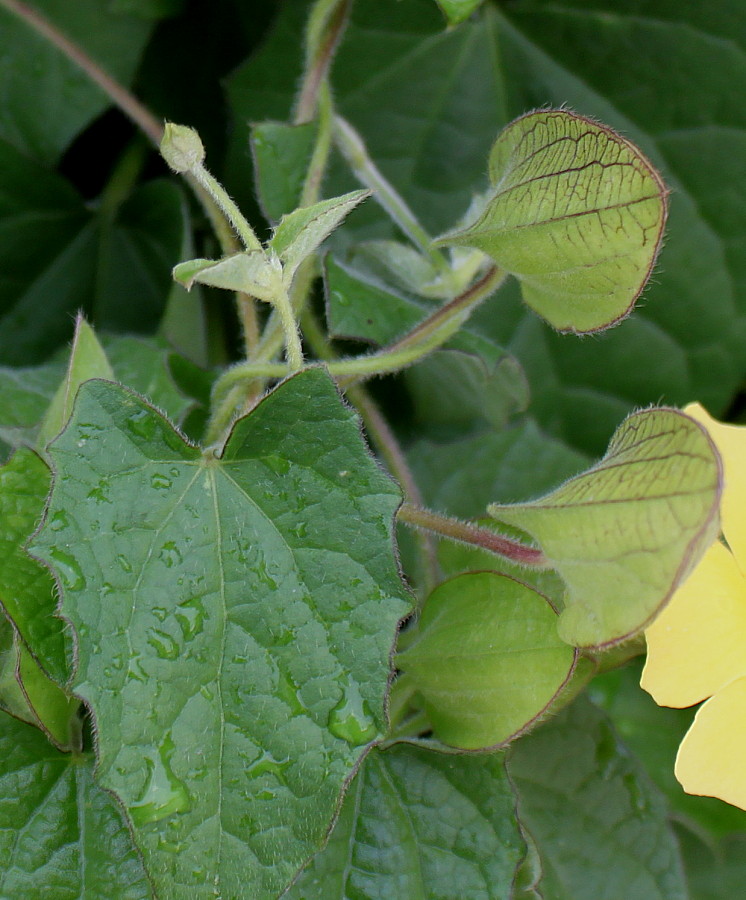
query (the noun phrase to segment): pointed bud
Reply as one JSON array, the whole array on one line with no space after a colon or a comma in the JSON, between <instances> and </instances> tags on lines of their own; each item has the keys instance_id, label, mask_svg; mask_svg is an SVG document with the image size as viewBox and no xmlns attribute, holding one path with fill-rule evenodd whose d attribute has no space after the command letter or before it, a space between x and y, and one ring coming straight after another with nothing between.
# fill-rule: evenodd
<instances>
[{"instance_id":1,"label":"pointed bud","mask_svg":"<svg viewBox=\"0 0 746 900\"><path fill-rule=\"evenodd\" d=\"M204 147L198 134L195 130L189 127L172 123L166 123L160 146L161 155L174 172L181 173L192 171L203 162L205 155Z\"/></svg>"}]
</instances>

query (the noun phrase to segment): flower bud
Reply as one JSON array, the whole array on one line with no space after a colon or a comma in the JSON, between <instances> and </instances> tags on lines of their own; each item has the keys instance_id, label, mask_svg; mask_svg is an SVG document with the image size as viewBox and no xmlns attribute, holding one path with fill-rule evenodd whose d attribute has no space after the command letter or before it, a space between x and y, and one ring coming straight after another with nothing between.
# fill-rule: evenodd
<instances>
[{"instance_id":1,"label":"flower bud","mask_svg":"<svg viewBox=\"0 0 746 900\"><path fill-rule=\"evenodd\" d=\"M166 123L160 146L160 152L166 162L174 172L181 173L192 171L203 162L205 155L204 147L198 134L195 130L189 127L172 123Z\"/></svg>"}]
</instances>

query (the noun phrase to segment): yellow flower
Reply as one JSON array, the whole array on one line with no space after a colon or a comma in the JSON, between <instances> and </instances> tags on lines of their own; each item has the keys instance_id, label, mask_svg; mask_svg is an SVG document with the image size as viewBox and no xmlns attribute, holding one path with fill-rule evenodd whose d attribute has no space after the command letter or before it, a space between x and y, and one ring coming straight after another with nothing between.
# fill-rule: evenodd
<instances>
[{"instance_id":1,"label":"yellow flower","mask_svg":"<svg viewBox=\"0 0 746 900\"><path fill-rule=\"evenodd\" d=\"M706 428L722 456L724 475L724 489L721 507L722 529L728 547L719 542L712 545L698 566L646 632L648 655L641 683L660 706L687 707L705 700L680 746L675 765L676 776L687 793L717 797L746 810L746 427L725 425L713 420L699 404L692 404L684 410Z\"/></svg>"}]
</instances>

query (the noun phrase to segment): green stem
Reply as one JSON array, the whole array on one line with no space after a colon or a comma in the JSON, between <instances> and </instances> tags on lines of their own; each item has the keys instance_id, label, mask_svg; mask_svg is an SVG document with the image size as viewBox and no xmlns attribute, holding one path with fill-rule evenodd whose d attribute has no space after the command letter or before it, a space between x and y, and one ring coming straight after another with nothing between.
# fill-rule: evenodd
<instances>
[{"instance_id":1,"label":"green stem","mask_svg":"<svg viewBox=\"0 0 746 900\"><path fill-rule=\"evenodd\" d=\"M503 279L505 274L493 266L481 279L460 295L439 309L393 345L374 354L328 362L327 368L331 375L340 380L340 385L346 388L361 378L393 373L417 361L442 344L455 333L478 303L494 292ZM215 385L214 394L215 402L219 404L230 390L237 384L257 378L280 378L290 373L287 364L264 361L259 354L267 355L269 349L264 344L252 360L235 366L224 373Z\"/></svg>"},{"instance_id":2,"label":"green stem","mask_svg":"<svg viewBox=\"0 0 746 900\"><path fill-rule=\"evenodd\" d=\"M273 304L278 313L284 331L287 359L291 373L303 367L303 353L299 329L294 310L288 293L283 289L275 298Z\"/></svg>"},{"instance_id":3,"label":"green stem","mask_svg":"<svg viewBox=\"0 0 746 900\"><path fill-rule=\"evenodd\" d=\"M296 105L293 121L297 125L312 121L315 116L321 88L327 81L329 69L345 28L351 4L350 0L317 0L309 16L305 37L306 51L305 73Z\"/></svg>"},{"instance_id":4,"label":"green stem","mask_svg":"<svg viewBox=\"0 0 746 900\"><path fill-rule=\"evenodd\" d=\"M199 164L192 169L190 173L203 190L207 192L225 216L242 242L245 248L249 250L263 250L262 246L249 224L233 200L229 196L222 185L205 169L203 165Z\"/></svg>"},{"instance_id":5,"label":"green stem","mask_svg":"<svg viewBox=\"0 0 746 900\"><path fill-rule=\"evenodd\" d=\"M306 176L300 201L300 207L309 206L319 201L321 184L327 167L332 140L333 105L329 86L325 81L319 89L318 106L318 130L316 140Z\"/></svg>"},{"instance_id":6,"label":"green stem","mask_svg":"<svg viewBox=\"0 0 746 900\"><path fill-rule=\"evenodd\" d=\"M334 117L333 128L335 142L359 181L374 192L374 198L383 208L422 253L428 257L438 270L450 274L451 270L448 262L441 252L432 246L432 240L403 199L383 175L368 154L362 138L346 120L338 115Z\"/></svg>"},{"instance_id":7,"label":"green stem","mask_svg":"<svg viewBox=\"0 0 746 900\"><path fill-rule=\"evenodd\" d=\"M405 502L398 512L398 520L415 527L425 529L448 539L486 550L518 564L536 569L547 569L552 567L541 550L502 536L488 529L478 527L420 508Z\"/></svg>"}]
</instances>

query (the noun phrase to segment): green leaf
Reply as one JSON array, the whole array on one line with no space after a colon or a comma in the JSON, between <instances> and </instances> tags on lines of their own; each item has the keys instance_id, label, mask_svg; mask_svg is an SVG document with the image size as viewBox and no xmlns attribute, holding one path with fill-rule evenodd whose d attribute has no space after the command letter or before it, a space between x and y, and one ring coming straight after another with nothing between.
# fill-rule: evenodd
<instances>
[{"instance_id":1,"label":"green leaf","mask_svg":"<svg viewBox=\"0 0 746 900\"><path fill-rule=\"evenodd\" d=\"M267 248L275 252L282 263L284 284L288 287L299 265L314 252L332 232L336 229L352 210L370 195L370 190L356 190L343 195L295 210L282 218L275 230Z\"/></svg>"},{"instance_id":2,"label":"green leaf","mask_svg":"<svg viewBox=\"0 0 746 900\"><path fill-rule=\"evenodd\" d=\"M531 113L510 124L498 138L490 153L490 177L494 190L478 218L468 226L444 236L435 243L474 246L489 254L502 268L519 278L525 302L558 330L584 333L609 327L628 315L650 274L661 243L666 215L666 191L658 173L635 146L604 125L562 110Z\"/></svg>"},{"instance_id":3,"label":"green leaf","mask_svg":"<svg viewBox=\"0 0 746 900\"><path fill-rule=\"evenodd\" d=\"M0 896L15 900L67 900L78 897L87 900L151 900L152 891L120 810L113 799L93 781L94 760L88 756L64 754L52 748L44 736L32 727L4 715L0 736L0 832L3 836L0 852Z\"/></svg>"},{"instance_id":4,"label":"green leaf","mask_svg":"<svg viewBox=\"0 0 746 900\"><path fill-rule=\"evenodd\" d=\"M42 421L38 436L38 446L43 449L63 428L71 415L74 399L78 389L84 381L94 378L113 380L114 374L108 359L93 330L81 315L77 316L74 336L69 358L66 376L60 385Z\"/></svg>"},{"instance_id":5,"label":"green leaf","mask_svg":"<svg viewBox=\"0 0 746 900\"><path fill-rule=\"evenodd\" d=\"M502 428L514 414L526 410L529 400L528 385L522 368L515 358L485 339L479 340L477 336L462 332L449 342L450 348L437 351L407 371L406 380L420 421L433 425L464 425L483 418L497 428ZM465 348L454 350L454 345Z\"/></svg>"},{"instance_id":6,"label":"green leaf","mask_svg":"<svg viewBox=\"0 0 746 900\"><path fill-rule=\"evenodd\" d=\"M372 750L348 790L339 817L325 849L318 854L287 894L288 900L389 900L403 898L508 900L515 871L523 848L514 813L514 798L505 774L503 756L455 756L399 745L383 752Z\"/></svg>"},{"instance_id":7,"label":"green leaf","mask_svg":"<svg viewBox=\"0 0 746 900\"><path fill-rule=\"evenodd\" d=\"M101 340L114 372L117 381L139 393L175 422L180 423L192 403L189 395L181 391L171 371L175 360L186 362L183 358L173 352L164 341L153 337L104 336Z\"/></svg>"},{"instance_id":8,"label":"green leaf","mask_svg":"<svg viewBox=\"0 0 746 900\"><path fill-rule=\"evenodd\" d=\"M661 795L622 745L602 713L583 697L566 710L514 745L508 760L508 772L518 794L518 819L531 836L540 856L543 874L539 887L540 896L554 900L614 900L637 897L647 900L689 900L678 847L668 821L668 809Z\"/></svg>"},{"instance_id":9,"label":"green leaf","mask_svg":"<svg viewBox=\"0 0 746 900\"><path fill-rule=\"evenodd\" d=\"M640 689L641 664L633 664L603 674L595 679L591 688L592 700L606 712L620 736L643 765L651 778L665 795L676 818L707 838L711 842L736 832L746 832L746 812L716 798L687 795L675 777L674 768L678 747L692 723L695 709L676 709L659 707L646 692Z\"/></svg>"},{"instance_id":10,"label":"green leaf","mask_svg":"<svg viewBox=\"0 0 746 900\"><path fill-rule=\"evenodd\" d=\"M46 411L65 372L64 359L54 359L41 366L20 368L0 367L0 438L10 449L22 446L35 446L39 427Z\"/></svg>"},{"instance_id":11,"label":"green leaf","mask_svg":"<svg viewBox=\"0 0 746 900\"><path fill-rule=\"evenodd\" d=\"M477 518L484 515L488 497L497 496L514 501L525 500L551 488L588 465L589 459L542 432L533 421L528 420L506 429L487 428L465 436L461 435L449 440L420 439L409 447L408 458L427 505L466 518Z\"/></svg>"},{"instance_id":12,"label":"green leaf","mask_svg":"<svg viewBox=\"0 0 746 900\"><path fill-rule=\"evenodd\" d=\"M479 749L504 745L535 724L568 681L575 666L576 652L557 636L557 614L545 597L518 581L492 571L465 574L440 584L426 600L414 634L397 657L397 666L413 680L438 740L462 749Z\"/></svg>"},{"instance_id":13,"label":"green leaf","mask_svg":"<svg viewBox=\"0 0 746 900\"><path fill-rule=\"evenodd\" d=\"M78 749L80 733L77 712L81 703L67 694L43 672L21 641L17 632L4 620L0 626L0 708L13 716L42 730L49 739L61 750Z\"/></svg>"},{"instance_id":14,"label":"green leaf","mask_svg":"<svg viewBox=\"0 0 746 900\"><path fill-rule=\"evenodd\" d=\"M746 837L742 833L714 844L704 841L701 836L682 827L677 829L691 895L696 900L729 900L740 895L746 875Z\"/></svg>"},{"instance_id":15,"label":"green leaf","mask_svg":"<svg viewBox=\"0 0 746 900\"><path fill-rule=\"evenodd\" d=\"M382 345L392 342L424 319L429 310L423 305L364 278L357 272L344 265L329 254L324 263L327 320L330 333L335 336L367 340Z\"/></svg>"},{"instance_id":16,"label":"green leaf","mask_svg":"<svg viewBox=\"0 0 746 900\"><path fill-rule=\"evenodd\" d=\"M492 504L488 508L489 515L532 534L568 586L565 608L560 616L559 633L568 643L582 647L600 647L625 640L642 630L665 604L715 538L719 529L718 512L722 483L720 459L707 433L694 420L675 410L655 409L632 414L617 430L603 459L547 496L529 503L510 506Z\"/></svg>"},{"instance_id":17,"label":"green leaf","mask_svg":"<svg viewBox=\"0 0 746 900\"><path fill-rule=\"evenodd\" d=\"M281 285L281 270L279 264L261 250L245 251L217 260L195 259L181 263L174 268L173 275L174 279L188 289L195 283L199 283L236 292L244 292L263 301L272 303L276 297Z\"/></svg>"},{"instance_id":18,"label":"green leaf","mask_svg":"<svg viewBox=\"0 0 746 900\"><path fill-rule=\"evenodd\" d=\"M51 481L51 474L47 465L32 451L22 447L0 470L0 557L4 563L0 585L0 604L25 643L45 671L61 685L69 679L70 638L61 620L56 615L56 602L53 580L45 567L25 553L25 546L40 523ZM49 525L54 528L64 517Z\"/></svg>"},{"instance_id":19,"label":"green leaf","mask_svg":"<svg viewBox=\"0 0 746 900\"><path fill-rule=\"evenodd\" d=\"M484 0L437 0L438 4L448 19L449 23L453 25L458 24L468 18L481 4Z\"/></svg>"},{"instance_id":20,"label":"green leaf","mask_svg":"<svg viewBox=\"0 0 746 900\"><path fill-rule=\"evenodd\" d=\"M408 608L392 551L392 521L400 494L365 451L355 415L343 404L326 373L311 368L282 384L235 427L221 459L201 455L139 398L108 382L89 382L81 388L70 425L50 447L56 474L47 520L33 546L56 572L63 593L62 609L77 633L78 665L72 688L88 703L96 721L100 783L123 801L156 889L176 898L211 897L216 884L225 896L275 897L323 842L343 786L369 745L386 731L384 699L389 673L389 657L398 621ZM65 510L68 525L55 531L51 523ZM93 526L106 540L87 539Z\"/></svg>"},{"instance_id":21,"label":"green leaf","mask_svg":"<svg viewBox=\"0 0 746 900\"><path fill-rule=\"evenodd\" d=\"M54 164L76 136L110 105L110 101L97 85L72 61L15 14L4 8L0 10L0 32L3 36L4 62L0 75L0 92L3 102L0 118L0 139L8 141L26 156L46 164ZM128 86L133 78L143 49L151 33L153 25L95 0L78 0L74 3L60 3L55 0L36 0L34 9L60 30L123 86Z\"/></svg>"},{"instance_id":22,"label":"green leaf","mask_svg":"<svg viewBox=\"0 0 746 900\"><path fill-rule=\"evenodd\" d=\"M595 0L591 3L539 0L484 5L469 21L447 31L433 0L356 0L332 73L335 105L365 140L373 160L433 235L451 227L456 214L468 207L473 191L484 189L485 161L496 134L510 121L532 108L565 105L604 122L634 141L655 164L672 190L666 239L660 267L636 312L617 327L584 342L552 331L521 303L512 280L475 315L487 335L518 358L529 376L536 421L547 434L595 456L602 454L616 425L631 409L661 402L680 406L696 397L716 415L725 411L742 383L746 354L746 234L741 227L746 206L744 115L739 103L713 103L713 97L731 96L746 89L742 58L746 41L746 12L737 0L711 5L680 3L654 10L633 0ZM241 192L247 164L248 122L266 118L287 119L301 73L301 35L308 4L287 2L262 48L229 78L228 91L234 122L230 160L233 194ZM365 204L334 239L395 238L394 230L376 204ZM324 185L329 192L349 190L354 183L344 165L336 165Z\"/></svg>"},{"instance_id":23,"label":"green leaf","mask_svg":"<svg viewBox=\"0 0 746 900\"><path fill-rule=\"evenodd\" d=\"M192 403L190 397L179 390L171 373L172 358L183 359L170 351L165 343L157 338L133 337L102 335L101 341L114 371L114 379L136 390L169 415L172 420L180 422ZM37 367L16 368L0 367L0 438L12 448L37 445L42 420L64 377L66 368L64 358L58 354L49 362Z\"/></svg>"},{"instance_id":24,"label":"green leaf","mask_svg":"<svg viewBox=\"0 0 746 900\"><path fill-rule=\"evenodd\" d=\"M164 181L150 183L136 190L112 215L106 211L90 212L65 180L23 157L9 145L0 142L0 283L0 362L24 366L41 361L72 336L73 315L81 308L97 328L139 332L155 330L164 307L170 284L168 273L181 249L185 210L180 188Z\"/></svg>"},{"instance_id":25,"label":"green leaf","mask_svg":"<svg viewBox=\"0 0 746 900\"><path fill-rule=\"evenodd\" d=\"M254 162L257 191L264 212L270 222L278 222L283 216L292 212L300 205L306 175L316 141L317 123L294 125L278 122L263 122L252 126L250 139Z\"/></svg>"}]
</instances>

